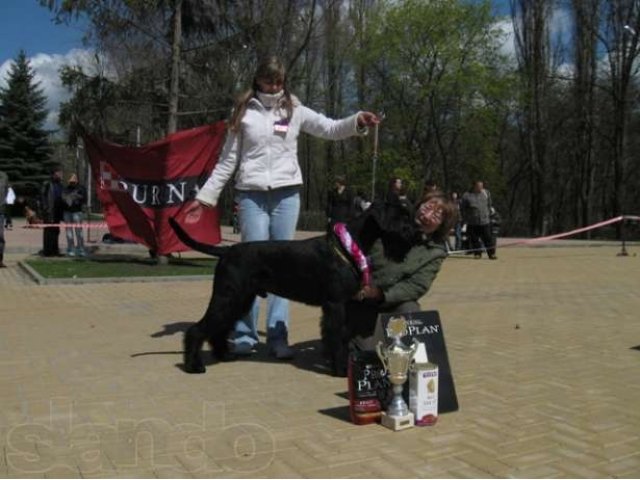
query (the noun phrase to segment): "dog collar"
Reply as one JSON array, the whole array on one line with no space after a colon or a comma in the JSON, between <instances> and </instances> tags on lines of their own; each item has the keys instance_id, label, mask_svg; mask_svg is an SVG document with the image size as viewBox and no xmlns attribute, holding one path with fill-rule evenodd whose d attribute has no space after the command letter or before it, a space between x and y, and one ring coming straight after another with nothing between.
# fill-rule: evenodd
<instances>
[{"instance_id":1,"label":"dog collar","mask_svg":"<svg viewBox=\"0 0 640 480\"><path fill-rule=\"evenodd\" d=\"M345 250L352 258L361 274L362 282L362 286L366 286L371 284L371 272L369 262L357 243L353 239L351 235L348 231L344 223L337 223L333 226L333 230L336 236Z\"/></svg>"}]
</instances>

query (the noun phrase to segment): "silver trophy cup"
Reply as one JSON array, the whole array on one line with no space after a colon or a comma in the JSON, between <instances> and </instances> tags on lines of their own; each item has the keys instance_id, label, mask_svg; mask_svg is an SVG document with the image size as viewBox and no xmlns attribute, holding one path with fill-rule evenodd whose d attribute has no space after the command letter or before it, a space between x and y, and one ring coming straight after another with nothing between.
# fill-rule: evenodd
<instances>
[{"instance_id":1,"label":"silver trophy cup","mask_svg":"<svg viewBox=\"0 0 640 480\"><path fill-rule=\"evenodd\" d=\"M388 378L392 385L393 397L382 417L381 424L395 431L412 427L414 423L414 418L402 396L403 386L406 381L409 368L417 349L416 341L409 347L403 344L401 339L406 333L406 320L402 317L395 317L390 320L387 327L388 336L392 338L392 343L385 347L382 341L377 344L377 352L388 374Z\"/></svg>"}]
</instances>

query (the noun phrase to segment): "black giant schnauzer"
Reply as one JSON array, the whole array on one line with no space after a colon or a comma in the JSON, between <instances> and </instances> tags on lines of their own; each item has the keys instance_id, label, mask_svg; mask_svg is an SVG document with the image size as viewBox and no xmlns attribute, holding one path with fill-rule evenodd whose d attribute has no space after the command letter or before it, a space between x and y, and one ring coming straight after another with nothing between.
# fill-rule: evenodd
<instances>
[{"instance_id":1,"label":"black giant schnauzer","mask_svg":"<svg viewBox=\"0 0 640 480\"><path fill-rule=\"evenodd\" d=\"M344 303L355 295L361 287L361 275L355 264L332 232L326 235L305 240L279 241L261 241L241 243L230 246L214 246L201 243L190 237L172 217L169 221L179 239L190 248L220 258L215 270L215 279L212 297L203 318L187 330L184 339L184 370L189 373L205 373L205 367L201 357L201 350L205 341L210 342L214 357L221 361L234 358L229 352L227 339L236 321L249 311L256 295L266 296L267 292L306 304L323 307L322 335L325 352L330 358L334 375L346 375L349 333L345 322ZM366 256L376 239L381 239L386 257L401 261L409 250L415 232L413 214L404 205L387 203L373 205L358 217L347 224L347 229Z\"/></svg>"}]
</instances>

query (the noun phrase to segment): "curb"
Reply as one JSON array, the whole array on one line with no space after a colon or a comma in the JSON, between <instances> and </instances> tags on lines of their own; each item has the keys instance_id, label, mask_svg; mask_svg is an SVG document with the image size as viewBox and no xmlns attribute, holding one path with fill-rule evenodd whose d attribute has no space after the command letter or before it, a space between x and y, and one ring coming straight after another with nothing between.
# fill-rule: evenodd
<instances>
[{"instance_id":1,"label":"curb","mask_svg":"<svg viewBox=\"0 0 640 480\"><path fill-rule=\"evenodd\" d=\"M212 279L213 275L186 275L164 276L126 277L95 277L73 278L46 278L41 275L24 261L19 261L18 266L23 269L32 280L39 285L70 285L89 284L112 283L139 283L185 281L202 281Z\"/></svg>"},{"instance_id":2,"label":"curb","mask_svg":"<svg viewBox=\"0 0 640 480\"><path fill-rule=\"evenodd\" d=\"M86 248L92 252L107 253L141 254L147 254L149 250L145 247L137 244L98 244L86 243ZM5 254L36 254L42 250L42 245L6 245L5 250ZM64 252L64 248L62 246L59 251Z\"/></svg>"}]
</instances>

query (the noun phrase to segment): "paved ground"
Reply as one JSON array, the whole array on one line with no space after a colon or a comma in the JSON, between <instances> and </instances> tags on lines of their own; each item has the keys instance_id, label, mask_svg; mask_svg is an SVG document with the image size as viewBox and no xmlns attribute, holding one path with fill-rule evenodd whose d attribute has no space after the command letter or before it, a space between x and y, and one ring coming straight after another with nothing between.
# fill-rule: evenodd
<instances>
[{"instance_id":1,"label":"paved ground","mask_svg":"<svg viewBox=\"0 0 640 480\"><path fill-rule=\"evenodd\" d=\"M637 245L629 248L630 257L616 257L621 247L500 248L498 261L449 258L430 293L420 303L440 311L461 409L441 416L436 426L394 433L378 425L356 426L347 421L346 381L328 375L318 353L318 308L293 304L292 340L300 351L294 363L274 363L261 353L254 359L210 366L205 375L188 375L180 371L182 330L202 314L211 290L211 282L131 283L37 286L25 278L14 265L32 247L19 249L17 233L7 232L9 268L0 272L0 477L571 477L640 477L640 467L640 259Z\"/></svg>"}]
</instances>

